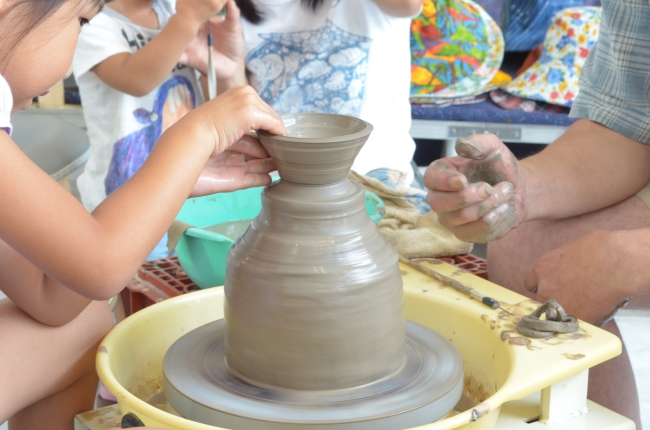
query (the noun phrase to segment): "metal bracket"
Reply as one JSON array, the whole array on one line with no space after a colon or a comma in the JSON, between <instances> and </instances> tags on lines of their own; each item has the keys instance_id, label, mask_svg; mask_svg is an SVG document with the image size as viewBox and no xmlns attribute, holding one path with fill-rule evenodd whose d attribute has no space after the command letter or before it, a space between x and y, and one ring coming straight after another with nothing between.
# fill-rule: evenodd
<instances>
[{"instance_id":1,"label":"metal bracket","mask_svg":"<svg viewBox=\"0 0 650 430\"><path fill-rule=\"evenodd\" d=\"M466 137L473 134L482 133L493 133L504 141L511 140L520 140L522 135L522 131L520 127L505 127L492 124L483 123L478 126L451 126L449 129L449 137Z\"/></svg>"}]
</instances>

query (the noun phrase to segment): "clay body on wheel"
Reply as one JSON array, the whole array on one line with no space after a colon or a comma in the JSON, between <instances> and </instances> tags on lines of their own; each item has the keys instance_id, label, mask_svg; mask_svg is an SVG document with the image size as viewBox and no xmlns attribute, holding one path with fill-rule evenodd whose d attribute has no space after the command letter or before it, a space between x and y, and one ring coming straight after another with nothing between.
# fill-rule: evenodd
<instances>
[{"instance_id":1,"label":"clay body on wheel","mask_svg":"<svg viewBox=\"0 0 650 430\"><path fill-rule=\"evenodd\" d=\"M210 425L237 430L349 430L402 429L430 423L447 415L460 398L463 387L463 364L461 355L447 339L430 329L410 321L406 323L403 312L402 282L397 253L366 214L363 187L347 180L348 171L373 127L357 118L326 114L300 114L283 117L289 136L274 136L258 131L259 138L277 165L282 180L266 187L262 195L262 211L230 249L225 284L224 319L200 327L179 338L167 351L163 364L163 388L170 405L184 417Z\"/></svg>"},{"instance_id":2,"label":"clay body on wheel","mask_svg":"<svg viewBox=\"0 0 650 430\"><path fill-rule=\"evenodd\" d=\"M405 325L402 308L402 284L396 252L365 213L364 192L361 186L346 179L351 163L373 128L357 119L349 129L359 135L339 140L321 124L313 131L306 124L300 128L299 134L289 127L289 138L260 134L260 140L276 161L282 179L266 188L263 194L263 210L246 232L232 247L229 255L225 285L226 357L229 369L238 376L253 383L298 390L334 390L369 384L392 375L404 365ZM303 137L309 133L328 136L328 143Z\"/></svg>"}]
</instances>

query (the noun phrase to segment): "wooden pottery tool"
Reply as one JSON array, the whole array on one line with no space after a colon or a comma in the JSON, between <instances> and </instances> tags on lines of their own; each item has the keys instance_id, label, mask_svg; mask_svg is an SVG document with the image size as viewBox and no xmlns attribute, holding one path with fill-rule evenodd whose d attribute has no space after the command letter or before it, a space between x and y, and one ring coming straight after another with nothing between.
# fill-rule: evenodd
<instances>
[{"instance_id":1,"label":"wooden pottery tool","mask_svg":"<svg viewBox=\"0 0 650 430\"><path fill-rule=\"evenodd\" d=\"M207 75L209 100L216 98L217 94L217 82L216 73L214 69L213 60L213 37L210 31L210 24L208 20L208 40L207 38L208 46L208 68Z\"/></svg>"},{"instance_id":2,"label":"wooden pottery tool","mask_svg":"<svg viewBox=\"0 0 650 430\"><path fill-rule=\"evenodd\" d=\"M494 309L498 308L509 314L515 316L512 313L501 307L499 302L492 298L483 295L472 288L461 283L453 279L438 273L426 267L412 261L400 255L399 260L403 263L429 276L430 276L446 285L450 286L458 291L471 297L481 302Z\"/></svg>"}]
</instances>

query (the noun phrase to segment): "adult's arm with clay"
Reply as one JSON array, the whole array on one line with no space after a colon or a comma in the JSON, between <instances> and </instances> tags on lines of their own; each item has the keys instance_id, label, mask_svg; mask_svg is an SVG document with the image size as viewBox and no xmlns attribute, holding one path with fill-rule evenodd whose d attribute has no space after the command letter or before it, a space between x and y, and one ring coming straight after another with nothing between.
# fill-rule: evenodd
<instances>
[{"instance_id":1,"label":"adult's arm with clay","mask_svg":"<svg viewBox=\"0 0 650 430\"><path fill-rule=\"evenodd\" d=\"M540 153L523 161L521 166L494 135L475 135L456 146L460 157L437 161L426 171L425 182L432 191L430 198L434 211L441 213L442 223L462 238L483 242L500 237L520 222L536 219L559 219L587 213L616 203L630 196L647 184L650 173L648 165L650 134L650 92L650 76L646 65L650 43L650 29L645 18L650 16L650 4L631 0L605 0L603 6L598 41L589 54L580 77L580 91L572 107L571 115L585 118L578 121L562 136ZM479 182L485 177L493 187L472 185L466 189L468 182Z\"/></svg>"},{"instance_id":2,"label":"adult's arm with clay","mask_svg":"<svg viewBox=\"0 0 650 430\"><path fill-rule=\"evenodd\" d=\"M458 141L456 148L460 156L435 161L427 169L424 176L425 187L429 188L428 200L433 210L439 213L440 222L461 239L479 243L497 239L522 222L541 219L561 219L586 213L606 207L628 198L650 181L650 147L633 140L590 120L583 119L576 122L557 140L539 153L520 162L494 134L474 135Z\"/></svg>"},{"instance_id":3,"label":"adult's arm with clay","mask_svg":"<svg viewBox=\"0 0 650 430\"><path fill-rule=\"evenodd\" d=\"M92 300L105 300L120 292L164 234L187 197L268 184L274 166L262 146L245 133L261 128L280 134L284 133L284 127L278 115L249 87L233 88L219 98L192 111L163 134L147 160L137 173L89 214L76 199L29 160L4 132L0 133L0 145L3 149L3 156L0 160L0 193L3 197L3 205L0 211L0 238L7 246L0 244L0 260L5 270L0 270L0 287L13 302L39 321L52 324L60 324L72 319Z\"/></svg>"},{"instance_id":4,"label":"adult's arm with clay","mask_svg":"<svg viewBox=\"0 0 650 430\"><path fill-rule=\"evenodd\" d=\"M561 219L592 212L620 202L633 195L650 181L650 146L642 144L589 120L579 120L562 137L538 154L519 163L495 135L474 135L456 145L460 156L432 163L425 175L425 184L430 188L428 200L434 210L439 212L440 222L461 238L477 242L486 242L501 237L521 222L544 219ZM650 280L647 275L647 261L645 249L650 245L650 229L635 230L594 231L565 246L544 254L529 271L524 287L536 293L536 300L543 302L552 298L557 300L570 312L591 323L610 314L625 298L650 291Z\"/></svg>"},{"instance_id":5,"label":"adult's arm with clay","mask_svg":"<svg viewBox=\"0 0 650 430\"><path fill-rule=\"evenodd\" d=\"M650 16L650 4L628 0L604 0L598 43L592 48L580 78L580 92L572 107L571 115L581 117L566 133L542 152L519 163L496 137L490 135L470 136L470 140L457 145L458 154L467 156L434 162L424 178L432 191L429 196L433 209L440 213L441 222L461 237L479 242L497 239L523 221L546 219L553 220L573 217L603 209L601 220L612 210L609 206L624 202L627 209L641 202L628 198L650 181L650 121L650 93L644 90L650 86L647 64L650 29L645 18ZM646 250L650 242L650 229L637 227L646 223L645 218L635 221L633 230L617 227L606 230L593 230L574 241L541 256L532 267L519 267L529 272L524 284L528 290L535 291L537 300L558 299L567 310L591 322L610 314L624 298L649 291ZM499 244L499 259L516 259L519 250L503 248L510 241ZM489 179L494 186L470 184L481 179ZM514 243L533 240L537 238L524 235ZM538 224L536 234L544 234L542 225ZM639 217L648 211L640 207ZM501 279L509 275L502 272Z\"/></svg>"}]
</instances>

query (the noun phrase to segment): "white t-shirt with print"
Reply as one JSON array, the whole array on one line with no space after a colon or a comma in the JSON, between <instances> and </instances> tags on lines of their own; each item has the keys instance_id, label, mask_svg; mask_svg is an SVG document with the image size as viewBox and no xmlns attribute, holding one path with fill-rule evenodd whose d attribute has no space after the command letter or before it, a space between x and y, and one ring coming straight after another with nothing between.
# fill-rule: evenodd
<instances>
[{"instance_id":1,"label":"white t-shirt with print","mask_svg":"<svg viewBox=\"0 0 650 430\"><path fill-rule=\"evenodd\" d=\"M0 74L0 129L4 129L10 136L12 131L12 127L10 119L13 106L13 98L11 90L7 82L4 77Z\"/></svg>"},{"instance_id":2,"label":"white t-shirt with print","mask_svg":"<svg viewBox=\"0 0 650 430\"><path fill-rule=\"evenodd\" d=\"M178 64L161 85L146 96L136 97L120 92L102 81L91 69L96 65L114 55L122 53L135 53L160 32L173 12L171 5L162 0L154 0L153 7L158 17L159 29L151 29L134 24L126 17L107 7L82 28L73 62L73 70L81 95L83 110L91 145L92 153L77 183L84 206L91 211L107 196L106 189L112 191L143 162L150 149L163 131L190 110L203 102L203 97L195 70Z\"/></svg>"},{"instance_id":3,"label":"white t-shirt with print","mask_svg":"<svg viewBox=\"0 0 650 430\"><path fill-rule=\"evenodd\" d=\"M250 83L271 106L282 114L305 112L330 112L360 117L374 126L374 131L353 165L353 169L363 174L376 168L386 167L407 172L412 179L411 161L416 146L409 134L411 115L409 99L410 83L410 18L397 18L387 15L371 0L326 0L315 12L300 0L253 0L263 17L262 23L255 25L245 20L242 21L246 46L246 62Z\"/></svg>"}]
</instances>

